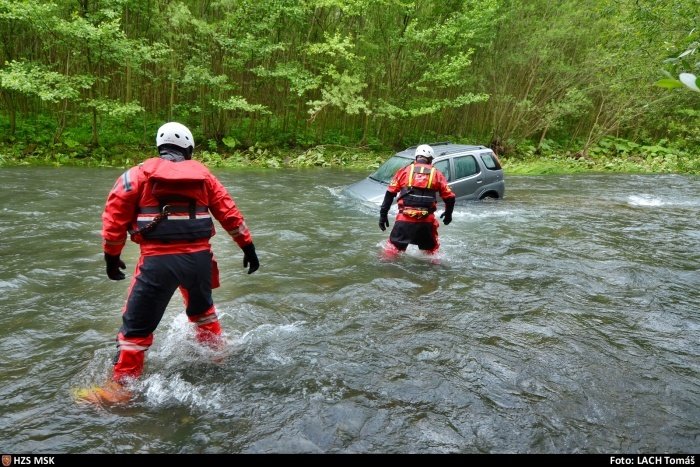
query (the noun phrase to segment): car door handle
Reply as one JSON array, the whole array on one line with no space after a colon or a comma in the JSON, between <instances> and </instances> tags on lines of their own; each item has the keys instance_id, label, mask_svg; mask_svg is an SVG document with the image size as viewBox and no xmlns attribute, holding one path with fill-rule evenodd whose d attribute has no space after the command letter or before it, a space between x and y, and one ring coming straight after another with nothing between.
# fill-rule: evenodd
<instances>
[{"instance_id":1,"label":"car door handle","mask_svg":"<svg viewBox=\"0 0 700 467\"><path fill-rule=\"evenodd\" d=\"M483 183L483 179L478 179L477 178L476 183L479 184Z\"/></svg>"}]
</instances>

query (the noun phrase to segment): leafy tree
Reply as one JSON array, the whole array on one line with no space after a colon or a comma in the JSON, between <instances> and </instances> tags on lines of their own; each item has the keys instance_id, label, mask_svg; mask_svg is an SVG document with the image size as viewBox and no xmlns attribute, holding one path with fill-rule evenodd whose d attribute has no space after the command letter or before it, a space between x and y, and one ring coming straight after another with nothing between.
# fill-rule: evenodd
<instances>
[{"instance_id":1,"label":"leafy tree","mask_svg":"<svg viewBox=\"0 0 700 467\"><path fill-rule=\"evenodd\" d=\"M115 136L150 142L153 127L165 120L179 120L191 126L197 138L214 151L222 142L226 147L321 144L399 146L438 139L453 139L507 146L528 143L539 151L556 141L558 147L587 157L602 140L612 137L652 141L635 147L655 147L656 140L694 140L690 130L696 122L697 95L692 92L667 92L652 84L696 90L698 72L698 0L255 0L113 0L0 0L0 116L12 132L35 117L55 119L54 142L72 130L93 147ZM660 80L658 64L665 63L666 80Z\"/></svg>"},{"instance_id":2,"label":"leafy tree","mask_svg":"<svg viewBox=\"0 0 700 467\"><path fill-rule=\"evenodd\" d=\"M678 78L673 78L670 72L666 72L668 77L657 81L657 85L667 88L679 88L684 86L692 91L700 92L700 80L696 74L686 71L678 73ZM697 61L693 66L692 59L695 58L700 48L700 42L692 42L687 49L678 55L667 60L666 63L673 65L673 67L688 70L692 70L696 69L700 71L700 61Z\"/></svg>"}]
</instances>

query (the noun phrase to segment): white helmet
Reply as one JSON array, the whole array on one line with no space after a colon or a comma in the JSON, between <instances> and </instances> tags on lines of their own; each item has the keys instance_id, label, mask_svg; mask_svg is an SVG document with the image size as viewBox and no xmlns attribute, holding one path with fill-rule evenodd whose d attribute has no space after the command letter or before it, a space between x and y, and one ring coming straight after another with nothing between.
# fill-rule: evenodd
<instances>
[{"instance_id":1,"label":"white helmet","mask_svg":"<svg viewBox=\"0 0 700 467\"><path fill-rule=\"evenodd\" d=\"M168 122L160 127L157 132L156 139L156 146L159 147L164 144L171 144L185 149L190 148L194 149L194 140L192 135L188 128L177 122Z\"/></svg>"},{"instance_id":2,"label":"white helmet","mask_svg":"<svg viewBox=\"0 0 700 467\"><path fill-rule=\"evenodd\" d=\"M426 158L431 161L433 160L434 154L432 147L426 144L422 144L417 147L415 153L415 158L422 157Z\"/></svg>"}]
</instances>

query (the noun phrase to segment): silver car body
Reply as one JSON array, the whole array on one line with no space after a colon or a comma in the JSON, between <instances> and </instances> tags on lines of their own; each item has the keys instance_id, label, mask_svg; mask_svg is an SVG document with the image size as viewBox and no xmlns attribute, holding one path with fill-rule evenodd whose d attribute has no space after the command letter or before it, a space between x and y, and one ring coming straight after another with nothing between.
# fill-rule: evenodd
<instances>
[{"instance_id":1,"label":"silver car body","mask_svg":"<svg viewBox=\"0 0 700 467\"><path fill-rule=\"evenodd\" d=\"M435 154L433 165L445 175L452 190L455 194L457 201L470 200L481 200L486 198L499 199L504 197L505 189L504 176L500 162L492 150L484 146L469 145L446 143L431 143ZM382 202L389 183L395 173L415 160L414 155L416 147L412 147L395 154L368 177L345 188L346 193L356 198L378 204Z\"/></svg>"}]
</instances>

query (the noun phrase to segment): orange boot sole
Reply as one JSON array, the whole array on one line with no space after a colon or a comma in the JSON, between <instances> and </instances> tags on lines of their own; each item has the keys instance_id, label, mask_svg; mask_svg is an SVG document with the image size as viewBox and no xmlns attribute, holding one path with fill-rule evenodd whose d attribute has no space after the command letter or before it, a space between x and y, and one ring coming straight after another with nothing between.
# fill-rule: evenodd
<instances>
[{"instance_id":1,"label":"orange boot sole","mask_svg":"<svg viewBox=\"0 0 700 467\"><path fill-rule=\"evenodd\" d=\"M130 401L133 397L132 393L119 383L113 381L109 381L104 386L95 386L74 391L74 396L77 402L89 403L97 405L107 405L124 404Z\"/></svg>"}]
</instances>

